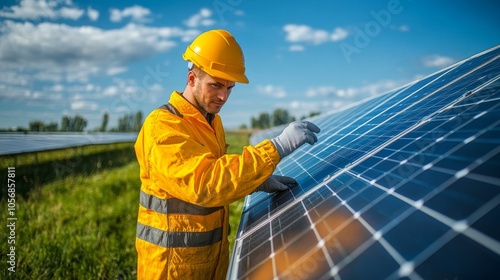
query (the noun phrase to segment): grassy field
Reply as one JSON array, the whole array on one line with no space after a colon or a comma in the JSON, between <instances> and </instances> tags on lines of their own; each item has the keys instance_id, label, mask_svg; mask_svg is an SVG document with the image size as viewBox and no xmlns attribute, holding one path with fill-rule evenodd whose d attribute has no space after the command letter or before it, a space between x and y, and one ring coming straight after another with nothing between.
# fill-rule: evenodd
<instances>
[{"instance_id":1,"label":"grassy field","mask_svg":"<svg viewBox=\"0 0 500 280\"><path fill-rule=\"evenodd\" d=\"M140 181L138 177L139 169L134 157L128 155L132 150L132 143L108 146L107 148L95 147L81 153L73 153L56 151L51 154L37 156L38 165L34 164L33 155L26 155L16 159L16 189L15 206L9 214L6 184L2 189L0 218L8 225L14 223L14 227L4 227L0 234L1 264L0 279L136 279L136 254L134 244ZM248 140L248 133L228 133L227 138L231 153L239 153ZM231 216L230 220L232 231L230 239L233 243L241 214L242 200L231 205ZM15 163L4 156L1 160L3 182L8 182L8 167ZM15 255L15 273L8 270L13 251ZM62 174L55 162L67 167ZM121 160L116 160L117 154L121 154Z\"/></svg>"}]
</instances>

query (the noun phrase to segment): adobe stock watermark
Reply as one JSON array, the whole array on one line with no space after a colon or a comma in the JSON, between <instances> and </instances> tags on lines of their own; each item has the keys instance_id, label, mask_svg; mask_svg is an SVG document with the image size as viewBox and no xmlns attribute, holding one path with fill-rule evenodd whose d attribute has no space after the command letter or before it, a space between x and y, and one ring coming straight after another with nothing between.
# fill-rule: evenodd
<instances>
[{"instance_id":1,"label":"adobe stock watermark","mask_svg":"<svg viewBox=\"0 0 500 280\"><path fill-rule=\"evenodd\" d=\"M389 0L385 9L378 11L371 10L370 13L373 19L365 24L363 29L354 26L355 35L354 35L352 44L345 42L341 42L339 46L347 62L350 63L354 54L360 54L362 50L369 46L373 38L377 37L382 31L382 29L388 27L394 15L400 14L404 9L399 0Z\"/></svg>"},{"instance_id":2,"label":"adobe stock watermark","mask_svg":"<svg viewBox=\"0 0 500 280\"><path fill-rule=\"evenodd\" d=\"M16 171L15 167L8 167L7 172L7 190L8 194L7 205L8 214L7 217L6 226L8 230L7 239L8 246L7 261L8 266L7 269L11 274L16 272L17 259L16 254L16 224L17 220L16 213Z\"/></svg>"},{"instance_id":3,"label":"adobe stock watermark","mask_svg":"<svg viewBox=\"0 0 500 280\"><path fill-rule=\"evenodd\" d=\"M244 1L242 0L216 0L212 2L213 7L215 11L219 17L222 23L223 24L227 23L226 22L224 18L224 14L229 11L230 12L232 12L236 9L234 8L238 6Z\"/></svg>"}]
</instances>

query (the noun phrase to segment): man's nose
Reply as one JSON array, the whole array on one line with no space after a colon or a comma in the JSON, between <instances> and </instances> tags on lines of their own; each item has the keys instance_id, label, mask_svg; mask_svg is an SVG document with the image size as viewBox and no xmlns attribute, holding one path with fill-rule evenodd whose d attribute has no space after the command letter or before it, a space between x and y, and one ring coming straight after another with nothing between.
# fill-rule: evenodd
<instances>
[{"instance_id":1,"label":"man's nose","mask_svg":"<svg viewBox=\"0 0 500 280\"><path fill-rule=\"evenodd\" d=\"M218 98L223 101L226 101L228 98L230 93L230 89L224 88L225 89L221 89L218 93Z\"/></svg>"}]
</instances>

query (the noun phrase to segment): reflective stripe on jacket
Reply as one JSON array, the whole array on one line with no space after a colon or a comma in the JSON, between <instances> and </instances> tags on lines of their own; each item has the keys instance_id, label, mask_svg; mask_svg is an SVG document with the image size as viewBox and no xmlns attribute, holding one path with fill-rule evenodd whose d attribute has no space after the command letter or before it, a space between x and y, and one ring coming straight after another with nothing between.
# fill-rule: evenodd
<instances>
[{"instance_id":1,"label":"reflective stripe on jacket","mask_svg":"<svg viewBox=\"0 0 500 280\"><path fill-rule=\"evenodd\" d=\"M228 205L252 192L268 177L273 173L279 160L279 154L271 142L266 140L255 146L246 146L240 154L227 154L224 130L219 115L214 115L210 124L197 109L184 99L180 93L174 91L171 96L169 102L177 111L175 115L166 108L156 109L146 118L135 145L136 155L140 166L141 190L137 229L136 246L138 254L138 279L225 279L229 260L229 245L227 240L229 220Z\"/></svg>"}]
</instances>

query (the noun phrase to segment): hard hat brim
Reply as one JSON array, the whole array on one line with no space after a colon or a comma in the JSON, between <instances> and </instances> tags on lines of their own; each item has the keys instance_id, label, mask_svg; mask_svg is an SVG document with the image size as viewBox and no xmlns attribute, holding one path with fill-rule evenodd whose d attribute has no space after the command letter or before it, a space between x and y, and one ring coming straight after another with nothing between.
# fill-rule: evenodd
<instances>
[{"instance_id":1,"label":"hard hat brim","mask_svg":"<svg viewBox=\"0 0 500 280\"><path fill-rule=\"evenodd\" d=\"M226 73L219 71L211 71L211 73L206 72L211 76L234 82L242 83L244 84L248 84L249 82L248 78L243 74L238 74Z\"/></svg>"}]
</instances>

